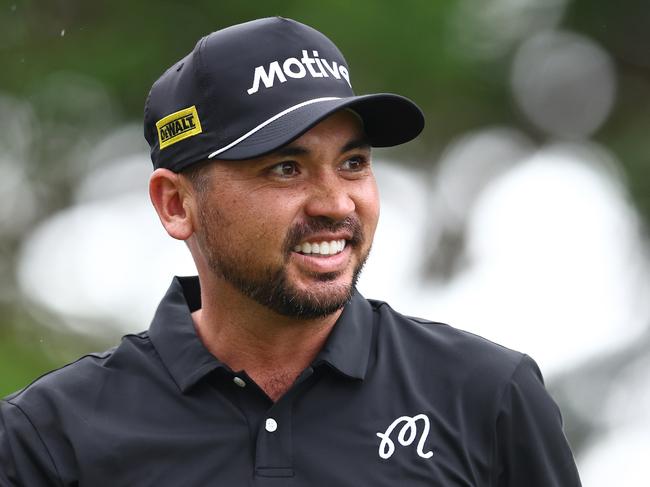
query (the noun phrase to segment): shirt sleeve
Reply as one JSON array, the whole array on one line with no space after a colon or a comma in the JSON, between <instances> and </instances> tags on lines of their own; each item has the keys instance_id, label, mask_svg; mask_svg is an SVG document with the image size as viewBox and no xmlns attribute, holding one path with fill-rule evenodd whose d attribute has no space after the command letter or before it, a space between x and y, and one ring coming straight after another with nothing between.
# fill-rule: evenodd
<instances>
[{"instance_id":1,"label":"shirt sleeve","mask_svg":"<svg viewBox=\"0 0 650 487\"><path fill-rule=\"evenodd\" d=\"M562 418L558 407L548 393L544 386L542 375L536 363L529 356L524 356L514 373L504 393L496 426L496 456L497 464L495 485L499 487L580 487L581 484L575 462L562 428Z\"/></svg>"},{"instance_id":2,"label":"shirt sleeve","mask_svg":"<svg viewBox=\"0 0 650 487\"><path fill-rule=\"evenodd\" d=\"M0 400L0 487L63 487L62 483L49 453L36 430L29 419L19 407L5 400Z\"/></svg>"}]
</instances>

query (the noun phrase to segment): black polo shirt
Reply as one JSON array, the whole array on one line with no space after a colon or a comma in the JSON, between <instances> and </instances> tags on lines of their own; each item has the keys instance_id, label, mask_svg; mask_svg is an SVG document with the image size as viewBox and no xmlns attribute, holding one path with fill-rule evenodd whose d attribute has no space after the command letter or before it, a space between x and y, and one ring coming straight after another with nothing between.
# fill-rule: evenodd
<instances>
[{"instance_id":1,"label":"black polo shirt","mask_svg":"<svg viewBox=\"0 0 650 487\"><path fill-rule=\"evenodd\" d=\"M545 390L539 370L531 358L443 324L406 317L392 310L386 303L365 299L357 292L345 309L319 355L283 397L274 404L244 371L234 371L210 354L195 333L190 313L201 306L198 278L175 278L157 311L149 331L124 337L120 345L102 354L89 355L42 378L1 402L0 431L0 486L111 486L202 486L374 486L466 486L571 487L580 485L572 455L563 434L559 410Z\"/></svg>"}]
</instances>

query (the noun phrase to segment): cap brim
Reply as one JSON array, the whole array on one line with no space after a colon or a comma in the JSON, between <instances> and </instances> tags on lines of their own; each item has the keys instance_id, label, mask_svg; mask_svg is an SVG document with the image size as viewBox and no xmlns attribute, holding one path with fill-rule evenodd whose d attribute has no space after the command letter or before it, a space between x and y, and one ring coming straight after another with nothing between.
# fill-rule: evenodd
<instances>
[{"instance_id":1,"label":"cap brim","mask_svg":"<svg viewBox=\"0 0 650 487\"><path fill-rule=\"evenodd\" d=\"M273 151L294 140L333 113L344 108L353 109L361 117L370 145L376 147L390 147L410 141L420 133L424 126L424 116L418 106L407 98L393 94L382 93L341 98L324 98L308 101L284 111L259 125L246 134L225 147L217 148L209 155L209 159L237 160L255 158Z\"/></svg>"}]
</instances>

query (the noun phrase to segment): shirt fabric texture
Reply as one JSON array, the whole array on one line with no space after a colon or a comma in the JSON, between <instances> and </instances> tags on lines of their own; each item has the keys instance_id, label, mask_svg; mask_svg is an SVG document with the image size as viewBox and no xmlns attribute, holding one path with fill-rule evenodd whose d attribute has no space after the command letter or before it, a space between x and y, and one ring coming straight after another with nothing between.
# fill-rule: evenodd
<instances>
[{"instance_id":1,"label":"shirt fabric texture","mask_svg":"<svg viewBox=\"0 0 650 487\"><path fill-rule=\"evenodd\" d=\"M563 433L560 412L545 389L539 369L531 358L447 325L401 315L384 302L366 299L356 291L314 362L298 378L290 390L274 404L244 371L234 371L210 354L196 334L190 313L201 307L198 277L175 277L147 332L125 336L117 347L101 354L91 354L48 374L0 402L0 486L43 487L198 486L429 486L570 487L581 486L573 457Z\"/></svg>"}]
</instances>

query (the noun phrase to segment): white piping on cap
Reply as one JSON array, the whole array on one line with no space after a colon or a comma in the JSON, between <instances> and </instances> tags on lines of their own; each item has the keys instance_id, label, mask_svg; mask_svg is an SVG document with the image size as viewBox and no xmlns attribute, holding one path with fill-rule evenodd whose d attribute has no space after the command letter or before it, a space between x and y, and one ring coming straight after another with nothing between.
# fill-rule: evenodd
<instances>
[{"instance_id":1,"label":"white piping on cap","mask_svg":"<svg viewBox=\"0 0 650 487\"><path fill-rule=\"evenodd\" d=\"M215 151L208 156L208 160L214 157L238 144L269 124L287 114L304 106L320 102L340 99L340 97L322 97L324 98L311 99L288 108L266 120L245 134L226 146Z\"/></svg>"}]
</instances>

